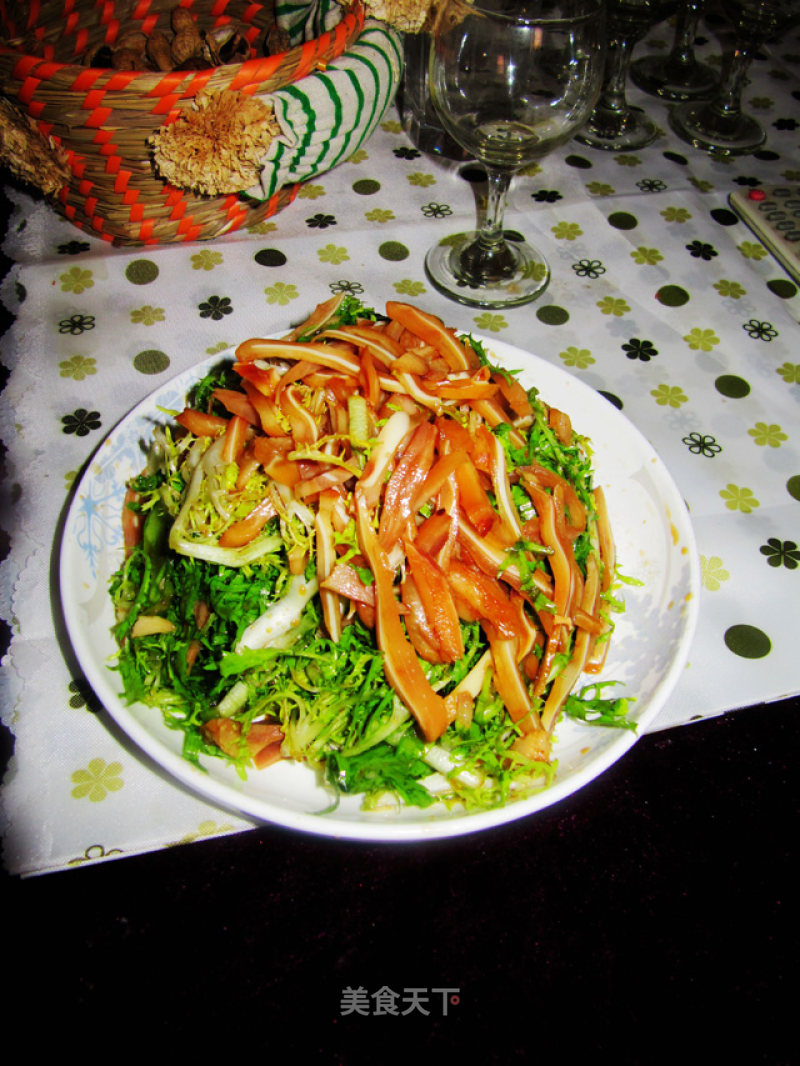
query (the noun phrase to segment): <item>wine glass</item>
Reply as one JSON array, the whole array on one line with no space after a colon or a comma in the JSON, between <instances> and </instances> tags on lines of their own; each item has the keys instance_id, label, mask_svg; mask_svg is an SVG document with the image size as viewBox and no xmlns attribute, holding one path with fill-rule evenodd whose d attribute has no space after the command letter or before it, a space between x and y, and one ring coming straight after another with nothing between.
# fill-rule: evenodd
<instances>
[{"instance_id":1,"label":"wine glass","mask_svg":"<svg viewBox=\"0 0 800 1066\"><path fill-rule=\"evenodd\" d=\"M735 47L715 95L708 101L682 103L672 109L669 118L674 131L685 141L698 148L724 156L747 154L759 148L766 139L766 131L756 119L741 110L741 95L747 72L756 53L761 46L783 32L800 19L800 0L725 0L735 27Z\"/></svg>"},{"instance_id":2,"label":"wine glass","mask_svg":"<svg viewBox=\"0 0 800 1066\"><path fill-rule=\"evenodd\" d=\"M523 240L507 239L502 226L512 174L569 140L591 111L599 93L603 67L603 33L602 0L476 0L472 5L457 0L439 11L434 31L429 70L431 97L445 129L474 158L484 165L487 173L487 201L477 229L450 237L430 249L425 260L426 273L436 288L456 301L473 306L496 308L524 304L540 295L549 283L550 271L544 256Z\"/></svg>"},{"instance_id":3,"label":"wine glass","mask_svg":"<svg viewBox=\"0 0 800 1066\"><path fill-rule=\"evenodd\" d=\"M678 13L673 46L667 56L654 55L641 58L632 63L630 70L632 80L638 87L651 94L670 101L682 101L710 96L717 85L718 77L713 68L698 61L694 51L697 29L705 4L705 0L685 0Z\"/></svg>"},{"instance_id":4,"label":"wine glass","mask_svg":"<svg viewBox=\"0 0 800 1066\"><path fill-rule=\"evenodd\" d=\"M606 6L608 29L608 49L605 74L601 96L587 123L577 135L578 141L591 147L611 151L638 149L649 145L658 136L658 128L642 109L628 104L626 86L634 47L652 26L659 22L669 14L671 5L669 0L609 0Z\"/></svg>"}]
</instances>

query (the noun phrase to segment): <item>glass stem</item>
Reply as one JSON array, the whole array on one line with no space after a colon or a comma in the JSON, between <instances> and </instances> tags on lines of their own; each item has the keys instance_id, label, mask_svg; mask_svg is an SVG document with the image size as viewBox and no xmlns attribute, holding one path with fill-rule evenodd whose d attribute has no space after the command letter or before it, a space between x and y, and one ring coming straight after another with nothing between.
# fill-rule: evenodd
<instances>
[{"instance_id":1,"label":"glass stem","mask_svg":"<svg viewBox=\"0 0 800 1066\"><path fill-rule=\"evenodd\" d=\"M626 83L635 42L624 36L612 36L609 43L606 73L600 104L602 109L620 116L627 114L628 108L626 93Z\"/></svg>"},{"instance_id":2,"label":"glass stem","mask_svg":"<svg viewBox=\"0 0 800 1066\"><path fill-rule=\"evenodd\" d=\"M460 272L468 278L483 284L492 279L499 280L514 274L516 259L505 240L503 226L508 193L512 175L510 171L487 166L487 190L486 207L478 229L476 239L463 250L459 258Z\"/></svg>"},{"instance_id":3,"label":"glass stem","mask_svg":"<svg viewBox=\"0 0 800 1066\"><path fill-rule=\"evenodd\" d=\"M485 213L480 229L480 239L487 248L495 248L504 242L503 231L503 225L508 191L510 187L511 175L508 171L487 167L487 199Z\"/></svg>"},{"instance_id":4,"label":"glass stem","mask_svg":"<svg viewBox=\"0 0 800 1066\"><path fill-rule=\"evenodd\" d=\"M740 115L741 105L741 96L747 73L753 58L755 46L740 40L737 44L727 71L712 105L714 113L718 116L723 123L727 120L735 120Z\"/></svg>"},{"instance_id":5,"label":"glass stem","mask_svg":"<svg viewBox=\"0 0 800 1066\"><path fill-rule=\"evenodd\" d=\"M667 63L667 69L681 76L695 65L694 47L699 20L704 6L702 0L689 0L681 10L676 31L675 42Z\"/></svg>"}]
</instances>

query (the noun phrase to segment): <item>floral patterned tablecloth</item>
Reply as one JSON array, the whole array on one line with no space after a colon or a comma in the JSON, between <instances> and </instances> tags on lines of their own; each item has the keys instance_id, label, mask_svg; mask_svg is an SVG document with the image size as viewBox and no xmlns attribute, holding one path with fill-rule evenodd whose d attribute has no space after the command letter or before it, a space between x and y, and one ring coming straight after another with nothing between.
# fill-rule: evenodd
<instances>
[{"instance_id":1,"label":"floral patterned tablecloth","mask_svg":"<svg viewBox=\"0 0 800 1066\"><path fill-rule=\"evenodd\" d=\"M45 205L11 188L12 216L4 250L14 262L1 294L17 319L1 345L10 380L0 400L0 431L7 450L3 524L12 547L0 570L0 613L13 628L2 675L2 719L15 736L15 752L4 783L5 864L13 873L30 874L151 850L252 825L198 799L154 769L109 722L80 675L53 611L59 525L75 479L106 433L143 395L189 365L245 338L286 329L332 293L350 291L376 307L395 297L418 303L456 326L515 344L582 378L633 421L661 454L688 504L701 554L702 592L699 627L686 672L653 728L662 729L800 692L794 617L800 582L800 300L797 286L729 207L728 193L741 188L800 183L800 42L793 36L755 61L744 98L769 131L765 149L728 162L694 151L669 132L664 104L631 88L630 96L658 120L664 133L646 150L620 154L597 152L572 142L514 181L507 224L546 249L554 273L550 286L537 303L510 311L477 311L444 300L426 281L422 257L430 244L472 224L480 185L465 179L461 166L421 154L408 140L394 110L355 158L303 187L293 205L257 228L206 244L116 249L62 221ZM704 60L719 64L726 44L706 27L699 49ZM637 49L637 55L669 46L672 30L664 23Z\"/></svg>"}]
</instances>

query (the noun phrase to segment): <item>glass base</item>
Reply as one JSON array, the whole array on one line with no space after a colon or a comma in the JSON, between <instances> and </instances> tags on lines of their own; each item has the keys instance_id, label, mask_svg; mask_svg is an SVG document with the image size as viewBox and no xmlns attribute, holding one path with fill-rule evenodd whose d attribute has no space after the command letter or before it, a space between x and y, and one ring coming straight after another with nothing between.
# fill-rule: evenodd
<instances>
[{"instance_id":1,"label":"glass base","mask_svg":"<svg viewBox=\"0 0 800 1066\"><path fill-rule=\"evenodd\" d=\"M678 102L708 97L714 93L719 82L718 74L710 67L698 62L682 65L662 56L649 56L636 61L631 65L630 72L632 81L640 88L649 93L666 100Z\"/></svg>"},{"instance_id":2,"label":"glass base","mask_svg":"<svg viewBox=\"0 0 800 1066\"><path fill-rule=\"evenodd\" d=\"M474 265L474 256L471 252L479 237L477 231L469 231L448 238L430 249L425 258L425 267L428 278L439 291L455 301L470 306L488 308L501 308L519 305L533 301L545 291L550 279L550 269L543 256L523 240L512 239L509 234L496 260L501 265L495 270L482 270Z\"/></svg>"},{"instance_id":3,"label":"glass base","mask_svg":"<svg viewBox=\"0 0 800 1066\"><path fill-rule=\"evenodd\" d=\"M721 115L708 103L688 103L679 105L671 109L669 119L672 128L682 139L696 148L720 155L729 156L749 154L757 150L766 141L766 132L756 119L744 114Z\"/></svg>"},{"instance_id":4,"label":"glass base","mask_svg":"<svg viewBox=\"0 0 800 1066\"><path fill-rule=\"evenodd\" d=\"M575 139L585 145L602 150L611 151L620 151L631 150L645 147L653 142L659 134L658 128L642 109L635 107L629 107L623 112L611 111L598 106L588 121L576 135Z\"/></svg>"}]
</instances>

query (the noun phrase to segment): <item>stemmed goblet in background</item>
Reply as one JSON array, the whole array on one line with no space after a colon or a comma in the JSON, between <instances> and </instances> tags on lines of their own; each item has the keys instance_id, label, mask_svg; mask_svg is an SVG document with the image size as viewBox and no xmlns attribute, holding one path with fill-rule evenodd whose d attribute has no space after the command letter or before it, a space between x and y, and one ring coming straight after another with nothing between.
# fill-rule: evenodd
<instances>
[{"instance_id":1,"label":"stemmed goblet in background","mask_svg":"<svg viewBox=\"0 0 800 1066\"><path fill-rule=\"evenodd\" d=\"M577 135L577 140L591 147L611 151L630 150L645 147L658 136L658 128L642 109L630 105L627 98L626 86L634 47L652 26L667 17L672 6L671 0L608 0L606 7L607 15L608 48L602 94L587 123Z\"/></svg>"},{"instance_id":2,"label":"stemmed goblet in background","mask_svg":"<svg viewBox=\"0 0 800 1066\"><path fill-rule=\"evenodd\" d=\"M513 174L571 138L586 119L598 97L603 73L603 33L602 0L480 0L468 5L457 0L438 15L430 58L430 92L444 127L487 170L487 204L478 229L453 236L431 248L424 261L429 278L440 291L462 303L482 307L503 307L525 303L537 297L547 287L550 271L544 256L525 241L505 239L503 224L508 191Z\"/></svg>"},{"instance_id":3,"label":"stemmed goblet in background","mask_svg":"<svg viewBox=\"0 0 800 1066\"><path fill-rule=\"evenodd\" d=\"M630 70L632 80L640 89L670 101L682 101L706 97L713 93L719 77L712 67L698 61L694 50L698 24L703 12L705 0L686 0L679 9L673 45L668 55L654 55L641 58L632 63Z\"/></svg>"},{"instance_id":4,"label":"stemmed goblet in background","mask_svg":"<svg viewBox=\"0 0 800 1066\"><path fill-rule=\"evenodd\" d=\"M670 124L680 137L695 147L721 155L732 156L753 152L765 142L766 134L760 123L741 109L741 96L747 72L756 53L760 47L786 30L800 19L800 0L724 0L735 27L735 48L717 90L709 101L681 103L670 111Z\"/></svg>"}]
</instances>

